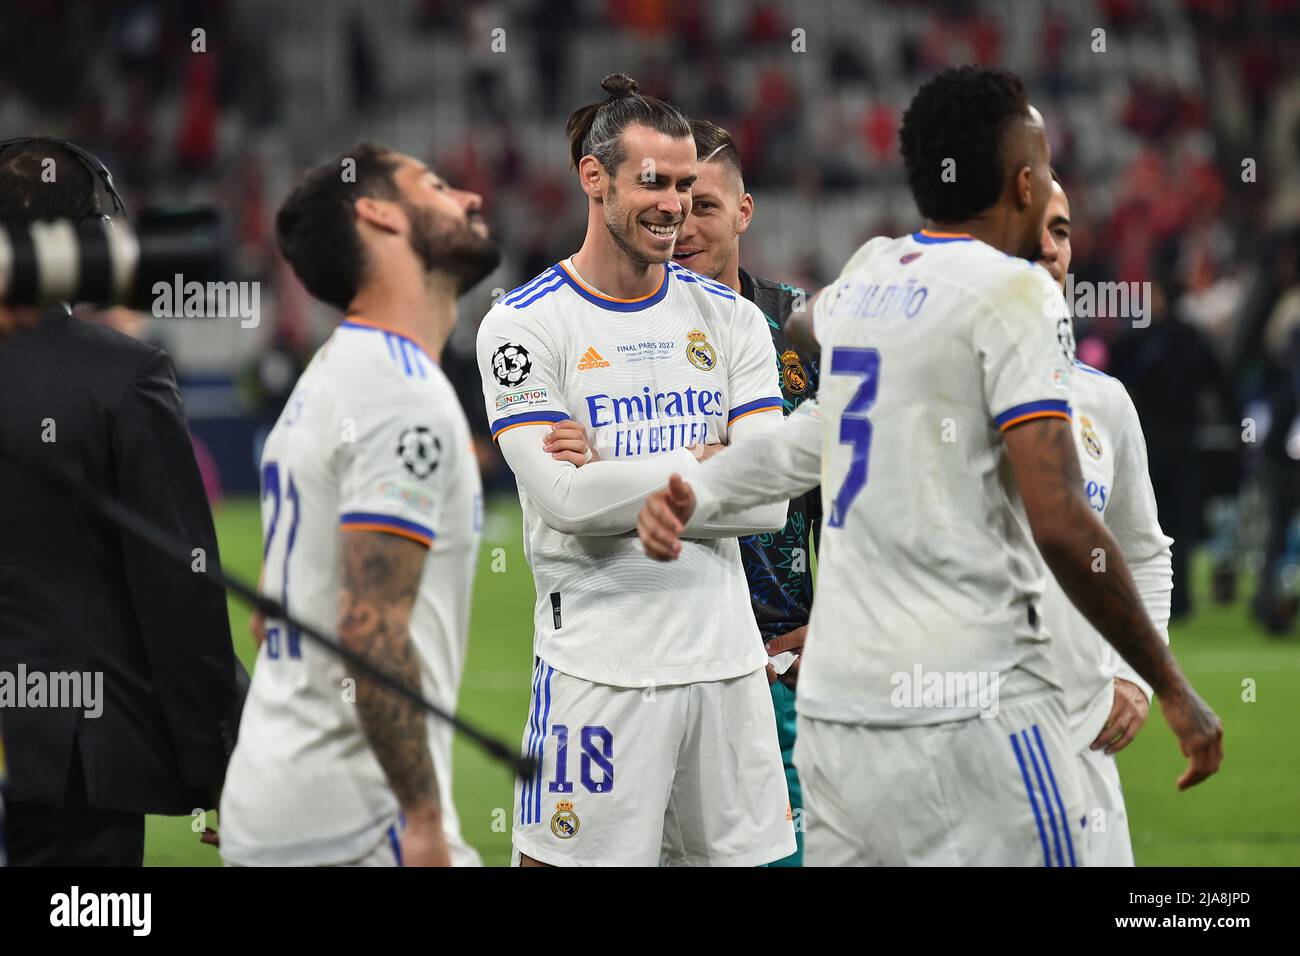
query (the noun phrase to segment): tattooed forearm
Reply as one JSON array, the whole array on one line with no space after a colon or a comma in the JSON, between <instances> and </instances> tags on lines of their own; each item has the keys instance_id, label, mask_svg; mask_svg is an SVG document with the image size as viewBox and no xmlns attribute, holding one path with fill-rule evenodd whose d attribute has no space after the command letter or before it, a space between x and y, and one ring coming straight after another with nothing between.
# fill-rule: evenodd
<instances>
[{"instance_id":1,"label":"tattooed forearm","mask_svg":"<svg viewBox=\"0 0 1300 956\"><path fill-rule=\"evenodd\" d=\"M419 660L409 632L409 623L427 550L421 544L382 532L342 531L342 581L339 604L339 634L343 644L418 690L421 686ZM362 728L401 806L407 813L437 811L438 789L429 748L425 715L417 706L374 681L354 672L356 700Z\"/></svg>"},{"instance_id":2,"label":"tattooed forearm","mask_svg":"<svg viewBox=\"0 0 1300 956\"><path fill-rule=\"evenodd\" d=\"M1006 432L1007 448L1034 535L1046 563L1074 605L1136 671L1160 693L1175 693L1182 682L1175 661L1149 619L1120 547L1087 502L1069 424L1055 419L1029 422Z\"/></svg>"}]
</instances>

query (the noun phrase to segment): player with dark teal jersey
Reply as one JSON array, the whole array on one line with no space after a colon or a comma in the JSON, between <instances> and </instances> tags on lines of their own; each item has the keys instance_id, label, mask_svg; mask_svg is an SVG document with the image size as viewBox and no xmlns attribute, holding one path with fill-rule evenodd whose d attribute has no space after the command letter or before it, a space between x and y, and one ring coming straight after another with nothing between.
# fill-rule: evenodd
<instances>
[{"instance_id":1,"label":"player with dark teal jersey","mask_svg":"<svg viewBox=\"0 0 1300 956\"><path fill-rule=\"evenodd\" d=\"M816 489L791 501L786 526L777 534L757 535L742 540L742 556L750 585L754 612L765 642L807 625L813 596L813 576L808 554L810 539L819 534L821 513L820 489ZM746 270L738 269L741 295L758 305L768 321L781 373L782 396L786 415L816 393L818 378L817 360L795 348L782 331L786 319L805 302L805 292L788 284L751 276Z\"/></svg>"},{"instance_id":2,"label":"player with dark teal jersey","mask_svg":"<svg viewBox=\"0 0 1300 956\"><path fill-rule=\"evenodd\" d=\"M798 350L783 334L786 318L807 305L804 291L788 284L755 277L739 267L739 237L748 227L753 215L753 197L745 191L736 148L727 131L705 120L691 121L699 159L698 177L692 189L692 208L679 234L674 253L675 261L728 286L756 304L766 317L772 336L786 415L817 392L817 359ZM801 866L803 841L801 789L792 760L796 725L794 690L813 597L812 552L820 533L821 503L819 488L790 501L787 522L779 532L740 538L742 559L751 594L752 608L772 661L768 669L798 846L796 853L772 865Z\"/></svg>"}]
</instances>

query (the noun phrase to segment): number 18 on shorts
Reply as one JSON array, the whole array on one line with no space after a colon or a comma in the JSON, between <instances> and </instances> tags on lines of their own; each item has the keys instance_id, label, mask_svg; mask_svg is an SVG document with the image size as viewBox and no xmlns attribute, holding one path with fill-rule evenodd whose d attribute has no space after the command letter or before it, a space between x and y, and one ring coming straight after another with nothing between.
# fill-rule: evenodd
<instances>
[{"instance_id":1,"label":"number 18 on shorts","mask_svg":"<svg viewBox=\"0 0 1300 956\"><path fill-rule=\"evenodd\" d=\"M794 851L795 841L773 710L763 670L728 680L655 688L624 688L598 684L567 675L538 660L533 673L530 711L524 732L523 751L539 762L534 776L516 783L514 813L514 852L551 865L657 866L662 865L753 866L783 858Z\"/></svg>"}]
</instances>

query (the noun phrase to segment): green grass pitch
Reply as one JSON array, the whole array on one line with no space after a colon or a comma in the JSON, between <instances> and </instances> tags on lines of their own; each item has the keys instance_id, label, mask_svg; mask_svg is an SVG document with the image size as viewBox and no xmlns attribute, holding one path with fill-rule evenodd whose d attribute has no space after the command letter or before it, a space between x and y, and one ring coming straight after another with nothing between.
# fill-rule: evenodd
<instances>
[{"instance_id":1,"label":"green grass pitch","mask_svg":"<svg viewBox=\"0 0 1300 956\"><path fill-rule=\"evenodd\" d=\"M1173 785L1185 762L1156 707L1146 729L1119 758L1138 865L1300 865L1300 654L1299 640L1269 640L1249 622L1244 603L1217 607L1202 599L1193 621L1173 628L1172 640L1183 669L1224 721L1225 760L1219 776L1183 795ZM512 498L489 504L477 575L468 659L460 697L460 713L517 746L526 717L531 663L533 584L522 550L519 507ZM478 849L487 865L509 864L512 783L508 772L459 739L455 749L455 797L465 837ZM236 498L217 509L216 522L224 566L250 581L256 581L260 552L260 519L256 500ZM150 817L147 824L146 861L147 865L219 866L217 850L200 844L188 818ZM237 651L251 670L254 657L246 608L231 600L230 615ZM1197 594L1205 595L1205 565L1198 564ZM1254 701L1244 699L1246 681L1253 682Z\"/></svg>"}]
</instances>

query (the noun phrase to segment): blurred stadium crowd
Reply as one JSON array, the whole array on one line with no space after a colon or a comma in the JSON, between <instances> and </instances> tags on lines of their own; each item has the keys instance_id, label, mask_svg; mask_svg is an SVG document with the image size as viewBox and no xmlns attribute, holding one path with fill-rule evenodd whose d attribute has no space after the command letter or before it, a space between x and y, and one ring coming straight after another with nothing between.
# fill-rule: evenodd
<instances>
[{"instance_id":1,"label":"blurred stadium crowd","mask_svg":"<svg viewBox=\"0 0 1300 956\"><path fill-rule=\"evenodd\" d=\"M1232 596L1238 571L1260 572L1255 608L1264 626L1281 633L1293 618L1300 556L1300 130L1300 0L963 0L863 3L858 0L311 0L5 0L0 41L0 138L49 132L97 152L113 171L129 207L212 203L224 211L235 278L263 283L259 324L112 318L166 344L178 364L195 433L211 453L209 471L231 492L256 488L256 436L274 420L301 367L336 319L304 294L274 251L274 209L300 168L363 138L424 157L457 186L480 192L506 258L498 273L467 299L446 359L473 422L484 423L472 353L475 329L495 290L511 290L579 246L586 207L567 167L563 120L612 71L628 72L647 91L730 128L739 143L756 214L743 254L751 272L813 288L830 280L859 243L874 234L907 232L918 225L902 176L896 134L902 108L918 84L945 66L968 60L1018 71L1048 123L1056 168L1071 198L1075 282L1151 282L1151 325L1131 314L1077 318L1080 358L1124 380L1144 422L1163 525L1178 542L1209 541L1219 598ZM508 481L485 440L484 472ZM1179 584L1174 613L1187 612L1189 588Z\"/></svg>"}]
</instances>

